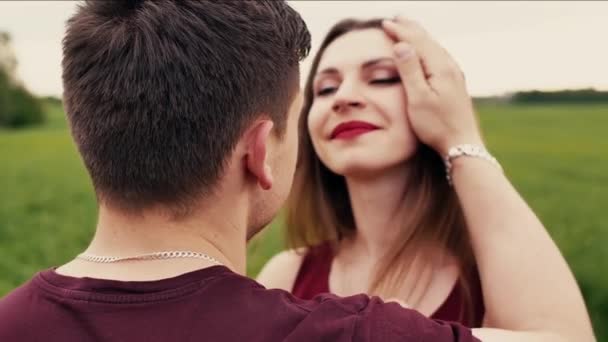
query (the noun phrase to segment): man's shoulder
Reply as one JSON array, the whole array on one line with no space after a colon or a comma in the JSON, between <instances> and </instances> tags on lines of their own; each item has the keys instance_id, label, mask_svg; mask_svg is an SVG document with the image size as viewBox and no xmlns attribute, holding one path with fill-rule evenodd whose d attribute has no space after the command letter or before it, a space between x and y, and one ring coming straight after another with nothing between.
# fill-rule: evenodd
<instances>
[{"instance_id":1,"label":"man's shoulder","mask_svg":"<svg viewBox=\"0 0 608 342\"><path fill-rule=\"evenodd\" d=\"M23 338L28 329L28 322L37 321L40 313L34 306L37 300L37 295L38 287L34 284L35 277L10 292L0 299L0 341L20 340L17 338Z\"/></svg>"},{"instance_id":2,"label":"man's shoulder","mask_svg":"<svg viewBox=\"0 0 608 342\"><path fill-rule=\"evenodd\" d=\"M38 287L34 284L36 276L35 278L30 279L18 287L14 289L1 298L0 299L0 317L7 312L14 312L17 310L23 309L23 304L31 299L33 295L37 292Z\"/></svg>"}]
</instances>

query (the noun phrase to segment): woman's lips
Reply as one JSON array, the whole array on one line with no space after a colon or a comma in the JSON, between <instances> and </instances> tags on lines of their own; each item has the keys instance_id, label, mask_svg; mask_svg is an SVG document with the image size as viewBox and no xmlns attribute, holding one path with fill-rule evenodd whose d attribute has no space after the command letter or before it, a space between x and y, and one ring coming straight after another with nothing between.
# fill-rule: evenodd
<instances>
[{"instance_id":1,"label":"woman's lips","mask_svg":"<svg viewBox=\"0 0 608 342\"><path fill-rule=\"evenodd\" d=\"M378 127L372 124L366 122L360 121L350 121L338 125L334 129L331 134L330 139L350 139L358 136L372 131L378 129Z\"/></svg>"}]
</instances>

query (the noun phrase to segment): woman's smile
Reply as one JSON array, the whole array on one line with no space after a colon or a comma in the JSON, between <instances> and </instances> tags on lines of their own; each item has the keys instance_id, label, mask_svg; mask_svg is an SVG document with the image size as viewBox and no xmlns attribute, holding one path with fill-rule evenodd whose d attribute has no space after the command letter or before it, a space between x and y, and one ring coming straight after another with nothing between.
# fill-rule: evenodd
<instances>
[{"instance_id":1,"label":"woman's smile","mask_svg":"<svg viewBox=\"0 0 608 342\"><path fill-rule=\"evenodd\" d=\"M331 134L330 138L331 140L338 139L351 139L363 134L371 132L380 128L372 124L362 121L350 121L339 124L335 127Z\"/></svg>"}]
</instances>

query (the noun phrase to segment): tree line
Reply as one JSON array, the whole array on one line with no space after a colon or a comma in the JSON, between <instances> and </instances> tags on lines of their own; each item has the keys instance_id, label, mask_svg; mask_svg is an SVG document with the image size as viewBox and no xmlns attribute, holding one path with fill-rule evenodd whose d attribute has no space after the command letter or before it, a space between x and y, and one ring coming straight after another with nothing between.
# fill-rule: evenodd
<instances>
[{"instance_id":1,"label":"tree line","mask_svg":"<svg viewBox=\"0 0 608 342\"><path fill-rule=\"evenodd\" d=\"M0 32L0 127L11 128L18 128L41 123L45 121L45 116L42 101L28 91L22 83L16 78L16 72L17 60L12 49L10 35L5 32Z\"/></svg>"},{"instance_id":2,"label":"tree line","mask_svg":"<svg viewBox=\"0 0 608 342\"><path fill-rule=\"evenodd\" d=\"M569 90L549 91L540 91L536 90L530 91L522 91L512 94L510 98L510 102L515 103L523 103L521 104L530 103L608 103L608 91L600 91L592 88L586 89Z\"/></svg>"}]
</instances>

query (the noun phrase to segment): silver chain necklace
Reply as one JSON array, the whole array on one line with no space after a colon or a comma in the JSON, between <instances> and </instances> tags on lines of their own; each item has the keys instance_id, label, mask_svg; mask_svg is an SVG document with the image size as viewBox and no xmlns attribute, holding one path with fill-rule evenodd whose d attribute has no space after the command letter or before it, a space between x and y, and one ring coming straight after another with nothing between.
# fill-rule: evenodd
<instances>
[{"instance_id":1,"label":"silver chain necklace","mask_svg":"<svg viewBox=\"0 0 608 342\"><path fill-rule=\"evenodd\" d=\"M216 259L206 254L197 252L187 251L164 251L162 252L158 252L122 257L101 256L84 253L78 255L77 258L91 262L100 263L111 263L125 261L150 260L160 260L169 259L186 258L203 259L214 263L217 265L224 265Z\"/></svg>"}]
</instances>

